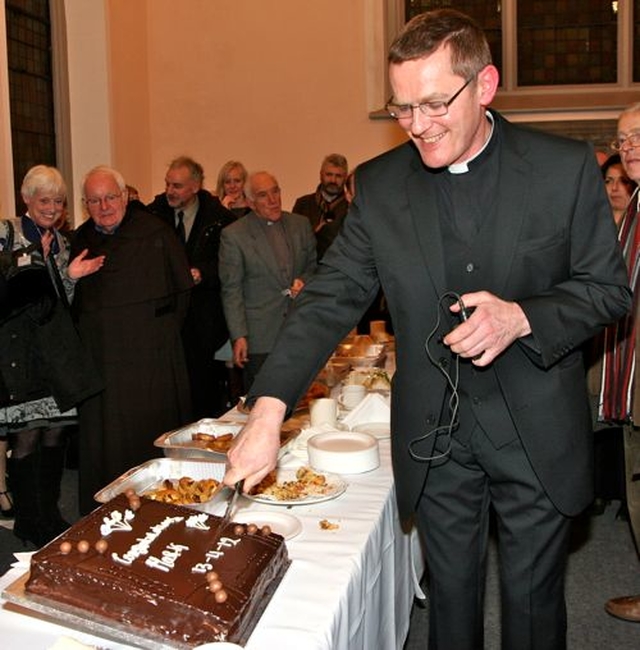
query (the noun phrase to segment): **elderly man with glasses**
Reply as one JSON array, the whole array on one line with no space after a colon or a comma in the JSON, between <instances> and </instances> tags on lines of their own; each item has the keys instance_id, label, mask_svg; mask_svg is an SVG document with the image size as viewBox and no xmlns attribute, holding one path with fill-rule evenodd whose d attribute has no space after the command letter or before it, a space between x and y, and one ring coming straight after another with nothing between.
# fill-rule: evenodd
<instances>
[{"instance_id":1,"label":"elderly man with glasses","mask_svg":"<svg viewBox=\"0 0 640 650\"><path fill-rule=\"evenodd\" d=\"M185 252L172 228L142 208L128 202L125 182L119 171L106 167L98 167L88 172L83 183L83 201L90 218L77 229L72 248L73 256L87 248L89 258L104 255L104 265L100 273L80 279L76 286L73 306L82 338L89 350L104 381L105 390L79 407L79 453L80 508L83 515L94 508L93 494L127 470L157 455L153 443L158 435L188 422L191 418L189 386L180 334L193 282Z\"/></svg>"}]
</instances>

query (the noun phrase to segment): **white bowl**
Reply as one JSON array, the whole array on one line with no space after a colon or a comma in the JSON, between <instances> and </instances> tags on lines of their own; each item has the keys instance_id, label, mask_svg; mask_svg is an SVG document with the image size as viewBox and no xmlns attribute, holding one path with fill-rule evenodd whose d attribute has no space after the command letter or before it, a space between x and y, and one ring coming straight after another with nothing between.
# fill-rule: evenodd
<instances>
[{"instance_id":1,"label":"white bowl","mask_svg":"<svg viewBox=\"0 0 640 650\"><path fill-rule=\"evenodd\" d=\"M310 465L317 470L343 474L353 474L367 472L379 467L379 450L377 438L367 433L348 431L332 431L314 435L308 441L308 455Z\"/></svg>"}]
</instances>

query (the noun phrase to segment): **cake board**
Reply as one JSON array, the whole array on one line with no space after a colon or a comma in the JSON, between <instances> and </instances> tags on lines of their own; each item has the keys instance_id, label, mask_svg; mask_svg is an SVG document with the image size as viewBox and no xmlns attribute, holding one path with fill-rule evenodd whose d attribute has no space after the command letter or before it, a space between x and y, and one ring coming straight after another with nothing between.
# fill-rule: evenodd
<instances>
[{"instance_id":1,"label":"cake board","mask_svg":"<svg viewBox=\"0 0 640 650\"><path fill-rule=\"evenodd\" d=\"M27 615L36 612L51 622L55 623L116 642L123 643L146 650L192 650L194 645L166 638L148 631L71 606L36 595L28 594L24 588L29 577L28 570L2 591L2 596L7 602L18 606L15 611ZM282 568L278 575L270 582L260 603L249 620L241 639L234 642L241 646L245 645L291 564L291 559Z\"/></svg>"}]
</instances>

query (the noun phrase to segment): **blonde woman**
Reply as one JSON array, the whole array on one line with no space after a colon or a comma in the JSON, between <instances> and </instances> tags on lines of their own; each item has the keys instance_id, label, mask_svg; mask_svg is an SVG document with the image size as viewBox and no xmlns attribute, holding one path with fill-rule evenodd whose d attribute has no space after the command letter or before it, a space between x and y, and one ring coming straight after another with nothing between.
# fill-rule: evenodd
<instances>
[{"instance_id":1,"label":"blonde woman","mask_svg":"<svg viewBox=\"0 0 640 650\"><path fill-rule=\"evenodd\" d=\"M247 170L241 162L231 160L224 164L220 170L218 176L216 188L217 195L223 206L230 210L238 218L246 214L252 210L246 197L244 190L247 178Z\"/></svg>"}]
</instances>

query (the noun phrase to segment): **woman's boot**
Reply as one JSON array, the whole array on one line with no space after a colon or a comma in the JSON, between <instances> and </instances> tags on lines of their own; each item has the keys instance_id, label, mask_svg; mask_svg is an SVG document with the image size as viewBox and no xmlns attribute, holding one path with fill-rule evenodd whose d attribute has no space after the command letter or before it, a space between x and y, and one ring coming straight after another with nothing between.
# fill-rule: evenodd
<instances>
[{"instance_id":1,"label":"woman's boot","mask_svg":"<svg viewBox=\"0 0 640 650\"><path fill-rule=\"evenodd\" d=\"M12 492L14 499L15 518L13 531L15 536L21 539L23 543L30 542L39 548L49 541L48 527L42 516L40 504L40 450L21 458L9 458L9 472L11 479Z\"/></svg>"},{"instance_id":2,"label":"woman's boot","mask_svg":"<svg viewBox=\"0 0 640 650\"><path fill-rule=\"evenodd\" d=\"M68 528L70 524L62 517L59 507L59 502L61 490L61 482L64 468L65 450L63 446L48 447L43 445L40 449L41 458L40 469L40 505L43 521L43 525L51 539L57 536Z\"/></svg>"}]
</instances>

